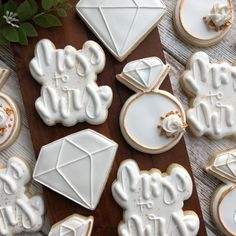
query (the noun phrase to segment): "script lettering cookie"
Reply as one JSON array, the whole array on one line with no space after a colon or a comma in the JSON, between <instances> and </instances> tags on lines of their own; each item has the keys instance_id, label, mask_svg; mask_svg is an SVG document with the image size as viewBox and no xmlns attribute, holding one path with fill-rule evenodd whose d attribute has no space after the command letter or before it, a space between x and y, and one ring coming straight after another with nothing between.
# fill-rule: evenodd
<instances>
[{"instance_id":1,"label":"script lettering cookie","mask_svg":"<svg viewBox=\"0 0 236 236\"><path fill-rule=\"evenodd\" d=\"M189 106L190 106L187 112L187 118L188 124L193 134L199 137L205 135L206 135L214 139L220 139L226 137L232 137L236 138L236 97L235 99L236 91L236 67L225 62L223 63L210 63L208 55L203 52L196 52L191 58L184 73L181 78L181 83L183 88L192 99Z\"/></svg>"},{"instance_id":2,"label":"script lettering cookie","mask_svg":"<svg viewBox=\"0 0 236 236\"><path fill-rule=\"evenodd\" d=\"M32 233L40 230L43 224L44 206L43 200L41 196L29 194L27 191L27 185L31 179L31 172L26 162L16 157L9 158L6 168L0 169L0 231L0 235L10 236L24 232Z\"/></svg>"},{"instance_id":3,"label":"script lettering cookie","mask_svg":"<svg viewBox=\"0 0 236 236\"><path fill-rule=\"evenodd\" d=\"M102 135L92 130L87 129L62 138L42 147L35 168L33 175L34 179L40 183L57 192L86 208L93 210L96 208L104 188L110 172L118 146L116 143Z\"/></svg>"},{"instance_id":4,"label":"script lettering cookie","mask_svg":"<svg viewBox=\"0 0 236 236\"><path fill-rule=\"evenodd\" d=\"M93 221L94 221L92 216L88 217L85 217L78 214L74 214L61 221L52 226L48 236L90 236L92 231L93 225Z\"/></svg>"},{"instance_id":5,"label":"script lettering cookie","mask_svg":"<svg viewBox=\"0 0 236 236\"><path fill-rule=\"evenodd\" d=\"M162 62L158 57L151 57L129 62L124 68L121 74L117 75L117 79L136 93L127 100L122 109L120 115L120 125L122 133L127 142L134 148L143 152L152 154L161 153L167 151L176 145L184 134L186 123L185 113L183 108L177 99L171 93L158 89L169 71L169 67Z\"/></svg>"},{"instance_id":6,"label":"script lettering cookie","mask_svg":"<svg viewBox=\"0 0 236 236\"><path fill-rule=\"evenodd\" d=\"M96 125L103 123L107 119L108 113L108 109L111 104L113 95L110 87L106 86L99 86L96 84L97 74L101 72L105 65L105 55L101 47L96 43L92 41L87 41L81 50L77 50L71 46L67 46L63 49L56 49L52 42L44 38L43 40L39 41L35 49L35 56L31 61L29 66L31 74L36 81L42 85L41 90L41 96L35 101L35 106L38 113L45 123L50 126L60 123L66 126L72 126L79 122L87 122Z\"/></svg>"},{"instance_id":7,"label":"script lettering cookie","mask_svg":"<svg viewBox=\"0 0 236 236\"><path fill-rule=\"evenodd\" d=\"M210 161L207 167L206 166L206 171L213 175L222 181L224 184L221 185L216 189L212 199L211 208L212 217L217 226L225 235L229 236L236 235L236 205L235 201L236 197L236 148L231 150L225 151L221 153L214 156Z\"/></svg>"},{"instance_id":8,"label":"script lettering cookie","mask_svg":"<svg viewBox=\"0 0 236 236\"><path fill-rule=\"evenodd\" d=\"M199 228L199 217L192 211L183 211L183 201L189 199L192 193L192 180L188 173L183 167L173 163L167 170L167 173L163 174L158 170L154 169L150 171L140 171L135 161L129 160L125 160L118 169L117 179L112 186L112 193L115 200L124 210L123 219L118 228L119 236L143 236L150 235L169 236L173 235L178 236L193 236L197 235Z\"/></svg>"},{"instance_id":9,"label":"script lettering cookie","mask_svg":"<svg viewBox=\"0 0 236 236\"><path fill-rule=\"evenodd\" d=\"M141 42L156 26L166 11L166 7L162 0L80 0L76 7L77 11L79 15L93 32L103 43L116 58L117 60L121 61L125 59Z\"/></svg>"},{"instance_id":10,"label":"script lettering cookie","mask_svg":"<svg viewBox=\"0 0 236 236\"><path fill-rule=\"evenodd\" d=\"M210 46L219 42L226 34L232 26L233 18L233 5L231 0L197 0L178 0L175 8L174 17L174 21L175 27L180 36L186 41L191 44L204 47Z\"/></svg>"},{"instance_id":11,"label":"script lettering cookie","mask_svg":"<svg viewBox=\"0 0 236 236\"><path fill-rule=\"evenodd\" d=\"M19 134L21 126L21 115L17 105L13 100L13 99L6 94L2 92L0 92L0 151L7 148L8 147L15 141ZM6 69L0 68L0 89L1 89L9 77L10 73L10 71Z\"/></svg>"}]
</instances>

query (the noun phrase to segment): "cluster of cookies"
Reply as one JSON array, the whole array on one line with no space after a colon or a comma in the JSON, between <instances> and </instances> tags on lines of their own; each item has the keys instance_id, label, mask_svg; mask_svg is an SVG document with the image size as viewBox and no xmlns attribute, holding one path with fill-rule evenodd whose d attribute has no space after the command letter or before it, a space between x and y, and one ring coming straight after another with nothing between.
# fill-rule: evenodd
<instances>
[{"instance_id":1,"label":"cluster of cookies","mask_svg":"<svg viewBox=\"0 0 236 236\"><path fill-rule=\"evenodd\" d=\"M197 52L191 58L180 80L183 89L192 99L186 113L179 101L169 92L161 90L160 87L170 68L157 57L149 57L130 62L124 67L121 73L116 76L117 80L135 92L125 103L120 113L120 128L124 138L130 146L143 153L158 154L168 151L176 145L183 136L187 127L198 137L205 135L215 139L236 136L236 103L234 98L236 90L236 67L226 63L211 63L207 54L203 52ZM35 102L35 107L43 122L49 126L60 124L69 127L81 122L86 122L92 125L99 125L106 121L113 98L113 93L110 86L97 86L97 75L105 68L105 55L103 50L95 41L86 41L80 51L69 45L62 49L56 49L51 41L43 39L36 45L35 54L29 66L32 77L41 85L41 95ZM181 166L177 164L170 165L165 174L155 168L149 171L141 171L134 160L125 160L120 166L115 180L112 186L112 194L115 200L124 210L123 220L118 227L119 236L165 236L170 235L193 236L199 232L199 217L192 211L183 211L183 202L191 197L193 185L189 173ZM87 209L94 210L98 204L109 175L119 144L90 129L86 129L57 140L42 147L33 174L34 180L59 193ZM161 0L109 0L80 0L76 7L79 14L93 32L119 61L123 61L156 25L163 15L166 7ZM2 190L0 196L0 235L11 235L23 232L34 232L40 229L43 223L44 207L42 197L37 195L29 196L26 190L31 177L27 164L18 157L9 158L7 166L0 170L0 186ZM177 30L184 40L199 46L209 46L219 41L231 27L233 15L231 0L222 0L217 3L211 0L179 0L176 5L174 20ZM216 191L212 203L212 216L222 232L228 235L236 235L236 213L231 204L236 196L236 150L230 150L214 157L206 169L225 183ZM14 101L5 94L0 93L0 151L10 145L16 138L20 129L20 113ZM54 225L49 233L50 236L72 235L79 236L91 236L94 218L75 214ZM9 75L7 70L0 70L0 88L4 83Z\"/></svg>"}]
</instances>

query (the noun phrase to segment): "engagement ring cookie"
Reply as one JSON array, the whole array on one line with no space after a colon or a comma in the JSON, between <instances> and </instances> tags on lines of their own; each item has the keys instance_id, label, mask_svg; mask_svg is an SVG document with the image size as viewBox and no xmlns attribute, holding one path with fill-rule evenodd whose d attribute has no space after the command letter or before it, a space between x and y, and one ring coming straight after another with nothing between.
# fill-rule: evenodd
<instances>
[{"instance_id":1,"label":"engagement ring cookie","mask_svg":"<svg viewBox=\"0 0 236 236\"><path fill-rule=\"evenodd\" d=\"M210 46L217 43L224 37L231 27L233 22L233 6L231 0L206 0L178 0L175 8L174 17L174 21L175 27L180 36L187 42L196 46L200 46L205 47Z\"/></svg>"},{"instance_id":2,"label":"engagement ring cookie","mask_svg":"<svg viewBox=\"0 0 236 236\"><path fill-rule=\"evenodd\" d=\"M192 191L192 180L188 173L183 167L176 164L171 165L164 174L156 169L149 171L140 171L135 161L129 160L125 160L118 169L117 179L112 186L112 194L117 203L124 209L123 220L119 225L118 230L119 236L141 236L148 235L169 236L173 235L178 236L193 236L197 235L199 228L199 217L192 211L183 211L183 202L191 197Z\"/></svg>"},{"instance_id":3,"label":"engagement ring cookie","mask_svg":"<svg viewBox=\"0 0 236 236\"><path fill-rule=\"evenodd\" d=\"M48 236L90 236L92 231L93 225L93 221L94 221L92 216L88 217L85 217L78 214L74 214L61 221L52 226Z\"/></svg>"},{"instance_id":4,"label":"engagement ring cookie","mask_svg":"<svg viewBox=\"0 0 236 236\"><path fill-rule=\"evenodd\" d=\"M91 124L96 125L103 123L107 119L108 113L108 109L111 104L113 95L110 87L106 86L99 86L96 84L97 74L101 72L105 65L105 55L101 47L96 43L92 41L87 41L81 50L77 50L71 46L67 46L63 49L56 49L52 42L44 38L43 40L39 41L35 49L35 56L31 61L29 66L31 74L36 81L42 85L41 90L41 96L36 100L35 105L36 109L40 116L47 125L50 126L60 123L66 126L72 126L79 122L83 122L85 121Z\"/></svg>"},{"instance_id":5,"label":"engagement ring cookie","mask_svg":"<svg viewBox=\"0 0 236 236\"><path fill-rule=\"evenodd\" d=\"M162 0L80 0L76 7L79 15L93 32L103 43L116 58L117 60L121 61L125 59L143 40L156 26L166 11L166 7Z\"/></svg>"},{"instance_id":6,"label":"engagement ring cookie","mask_svg":"<svg viewBox=\"0 0 236 236\"><path fill-rule=\"evenodd\" d=\"M15 141L19 134L21 126L21 115L17 105L16 104L9 96L2 92L0 92L0 151L7 148L8 147ZM1 89L9 77L10 73L9 70L0 68L0 89Z\"/></svg>"},{"instance_id":7,"label":"engagement ring cookie","mask_svg":"<svg viewBox=\"0 0 236 236\"><path fill-rule=\"evenodd\" d=\"M186 70L181 77L181 83L183 88L192 99L189 106L190 106L187 112L187 118L188 124L193 134L199 137L205 135L206 135L214 139L220 139L226 137L231 137L236 138L236 67L225 62L223 63L210 63L208 55L203 52L197 52L191 57Z\"/></svg>"},{"instance_id":8,"label":"engagement ring cookie","mask_svg":"<svg viewBox=\"0 0 236 236\"><path fill-rule=\"evenodd\" d=\"M27 189L27 185L31 180L31 172L27 164L21 158L13 157L9 159L6 167L0 170L0 231L0 235L9 236L24 233L22 232L32 233L40 230L43 224L44 206L43 200L41 196L37 195L33 195L29 193Z\"/></svg>"},{"instance_id":9,"label":"engagement ring cookie","mask_svg":"<svg viewBox=\"0 0 236 236\"><path fill-rule=\"evenodd\" d=\"M162 62L158 57L151 57L129 62L124 68L121 74L117 75L117 79L136 93L127 100L122 109L120 115L120 125L122 133L127 142L134 148L142 152L153 154L160 153L167 151L176 145L184 134L186 123L186 119L184 110L180 103L173 95L166 91L159 90L159 88L169 71L169 67Z\"/></svg>"},{"instance_id":10,"label":"engagement ring cookie","mask_svg":"<svg viewBox=\"0 0 236 236\"><path fill-rule=\"evenodd\" d=\"M102 135L92 130L88 129L67 136L42 147L35 168L33 175L34 179L40 183L57 192L86 208L93 210L95 209L99 201L109 175L115 156L118 146L116 143Z\"/></svg>"},{"instance_id":11,"label":"engagement ring cookie","mask_svg":"<svg viewBox=\"0 0 236 236\"><path fill-rule=\"evenodd\" d=\"M218 227L225 235L229 236L236 235L236 201L235 203L236 195L236 149L226 151L214 156L210 161L209 165L206 167L206 171L213 175L225 183L218 187L213 196L211 206L211 211L213 219Z\"/></svg>"}]
</instances>

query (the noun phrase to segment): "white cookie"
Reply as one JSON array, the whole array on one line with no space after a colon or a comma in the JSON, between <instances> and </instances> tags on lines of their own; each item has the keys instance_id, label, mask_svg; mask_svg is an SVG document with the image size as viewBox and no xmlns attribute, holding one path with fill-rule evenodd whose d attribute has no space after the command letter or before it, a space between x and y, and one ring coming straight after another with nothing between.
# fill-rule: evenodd
<instances>
[{"instance_id":1,"label":"white cookie","mask_svg":"<svg viewBox=\"0 0 236 236\"><path fill-rule=\"evenodd\" d=\"M2 92L0 92L0 151L7 148L8 147L13 144L14 140L15 141L19 134L21 126L21 115L18 107L11 97ZM1 89L9 77L10 73L10 71L9 70L0 68L0 89Z\"/></svg>"},{"instance_id":2,"label":"white cookie","mask_svg":"<svg viewBox=\"0 0 236 236\"><path fill-rule=\"evenodd\" d=\"M39 41L35 49L35 56L31 61L29 66L31 74L36 81L42 85L41 90L41 96L36 100L35 105L36 109L40 116L47 125L51 126L61 122L65 126L72 126L79 122L86 122L97 125L103 123L107 119L108 113L108 109L111 104L113 96L111 88L107 86L102 86L98 87L96 83L98 73L102 71L105 65L105 55L101 47L96 43L92 41L87 41L81 50L77 50L71 46L67 46L63 49L56 49L52 42L44 38L43 40Z\"/></svg>"},{"instance_id":3,"label":"white cookie","mask_svg":"<svg viewBox=\"0 0 236 236\"><path fill-rule=\"evenodd\" d=\"M76 7L79 15L93 32L103 43L116 58L117 60L122 61L140 44L143 40L156 26L166 11L166 7L162 0L80 0Z\"/></svg>"},{"instance_id":4,"label":"white cookie","mask_svg":"<svg viewBox=\"0 0 236 236\"><path fill-rule=\"evenodd\" d=\"M193 45L198 46L207 47L217 43L223 38L232 26L233 18L233 6L231 0L187 0L178 0L175 9L173 18L174 20L175 28L179 34L184 40Z\"/></svg>"},{"instance_id":5,"label":"white cookie","mask_svg":"<svg viewBox=\"0 0 236 236\"><path fill-rule=\"evenodd\" d=\"M188 95L192 97L192 101L190 103L190 107L187 112L187 122L193 134L199 137L205 135L206 135L214 139L220 139L226 137L232 137L236 138L236 71L236 67L225 62L223 63L210 63L208 55L203 52L196 52L191 58L184 73L181 78L181 85Z\"/></svg>"},{"instance_id":6,"label":"white cookie","mask_svg":"<svg viewBox=\"0 0 236 236\"><path fill-rule=\"evenodd\" d=\"M0 235L10 236L24 232L28 232L30 233L38 231L41 229L43 222L44 209L44 205L42 197L38 195L31 195L27 190L27 185L31 180L31 172L26 162L16 157L11 157L8 161L6 168L0 169L0 231Z\"/></svg>"},{"instance_id":7,"label":"white cookie","mask_svg":"<svg viewBox=\"0 0 236 236\"><path fill-rule=\"evenodd\" d=\"M225 151L221 153L214 156L210 161L207 167L206 166L206 171L213 175L225 183L217 188L213 196L211 206L211 212L213 219L217 226L225 235L229 236L236 235L236 205L235 201L236 197L236 149Z\"/></svg>"},{"instance_id":8,"label":"white cookie","mask_svg":"<svg viewBox=\"0 0 236 236\"><path fill-rule=\"evenodd\" d=\"M183 201L189 199L192 193L192 180L188 173L183 167L173 163L167 170L167 173L163 174L158 169L153 169L150 171L140 171L136 163L131 160L125 160L118 169L117 179L112 186L112 193L115 200L124 210L123 219L118 228L119 236L151 236L155 235L164 236L170 235L181 236L192 236L197 235L199 228L199 217L192 211L183 211Z\"/></svg>"},{"instance_id":9,"label":"white cookie","mask_svg":"<svg viewBox=\"0 0 236 236\"><path fill-rule=\"evenodd\" d=\"M104 136L90 129L86 129L55 141L42 147L34 170L33 177L38 182L59 193L86 208L93 210L95 209L100 199L111 169L118 146L116 143Z\"/></svg>"},{"instance_id":10,"label":"white cookie","mask_svg":"<svg viewBox=\"0 0 236 236\"><path fill-rule=\"evenodd\" d=\"M171 94L167 91L159 90L161 84L169 71L169 67L163 64L163 63L158 57L150 57L130 62L126 65L121 74L117 75L117 79L136 93L127 100L122 109L120 115L120 125L122 133L127 142L134 148L142 152L153 154L165 152L174 147L179 141L183 135L185 130L186 124L185 112L179 101Z\"/></svg>"},{"instance_id":11,"label":"white cookie","mask_svg":"<svg viewBox=\"0 0 236 236\"><path fill-rule=\"evenodd\" d=\"M50 231L48 236L90 236L92 231L93 225L93 221L94 221L92 216L88 217L85 217L81 215L77 214L74 214L53 225Z\"/></svg>"}]
</instances>

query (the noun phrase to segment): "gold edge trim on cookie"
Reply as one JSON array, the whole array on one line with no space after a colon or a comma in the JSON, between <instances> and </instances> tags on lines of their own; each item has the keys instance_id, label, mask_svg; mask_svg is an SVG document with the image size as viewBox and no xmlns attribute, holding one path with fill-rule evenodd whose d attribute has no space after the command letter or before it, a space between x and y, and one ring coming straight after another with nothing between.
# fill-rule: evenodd
<instances>
[{"instance_id":1,"label":"gold edge trim on cookie","mask_svg":"<svg viewBox=\"0 0 236 236\"><path fill-rule=\"evenodd\" d=\"M126 106L122 116L122 120L123 128L124 131L127 135L131 142L138 146L141 150L152 151L158 151L167 148L171 143L180 139L183 135L183 133L181 133L175 137L169 140L171 141L169 143L158 148L153 148L146 146L143 145L136 141L128 131L127 128L125 121L125 116L126 118L127 111L134 101L138 100L137 99L145 94L147 94L154 93L163 95L169 97L177 106L179 108L182 115L183 123L186 123L186 118L184 110L181 105L178 101L177 99L173 99L172 97L168 95L166 91L158 90L155 91L151 90L153 91L148 91L137 94L134 99L131 100Z\"/></svg>"},{"instance_id":2,"label":"gold edge trim on cookie","mask_svg":"<svg viewBox=\"0 0 236 236\"><path fill-rule=\"evenodd\" d=\"M121 74L117 74L116 77L117 80L129 88L137 93L140 92L144 93L147 92L152 91L159 88L165 79L168 74L170 70L170 66L168 65L163 64L164 68L159 77L155 82L153 82L149 89L144 89L144 88L133 81L129 80L128 76L127 76L122 72Z\"/></svg>"},{"instance_id":3,"label":"gold edge trim on cookie","mask_svg":"<svg viewBox=\"0 0 236 236\"><path fill-rule=\"evenodd\" d=\"M204 41L208 41L215 40L219 39L225 35L232 25L233 17L233 9L231 0L228 0L229 5L231 10L231 24L224 29L222 30L221 31L217 36L206 39L207 38L198 38L189 33L186 29L183 24L181 14L182 16L182 10L184 1L187 1L185 0L179 0L180 2L178 7L178 2L176 6L177 7L179 8L179 15L178 13L179 22L184 32L188 35L194 39ZM187 40L189 39L184 38Z\"/></svg>"},{"instance_id":4,"label":"gold edge trim on cookie","mask_svg":"<svg viewBox=\"0 0 236 236\"><path fill-rule=\"evenodd\" d=\"M1 143L0 144L0 150L2 150L7 147L11 145L18 136L19 135L21 118L20 116L20 112L16 104L15 105L12 99L11 101L11 98L4 94L0 92L0 98L1 98L7 101L12 109L12 110L14 117L14 123L10 133L9 133L7 138ZM9 143L7 145L5 144L9 141ZM17 126L19 126L17 130L16 131ZM8 140L12 139L11 141ZM15 131L15 136L14 134Z\"/></svg>"},{"instance_id":5,"label":"gold edge trim on cookie","mask_svg":"<svg viewBox=\"0 0 236 236\"><path fill-rule=\"evenodd\" d=\"M224 224L220 213L220 209L219 209L222 202L228 193L234 190L235 188L236 190L236 185L232 185L234 186L231 186L227 189L222 192L224 193L222 193L217 205L217 216L221 225L225 231L231 234L232 236L236 236L236 234L232 233Z\"/></svg>"}]
</instances>

